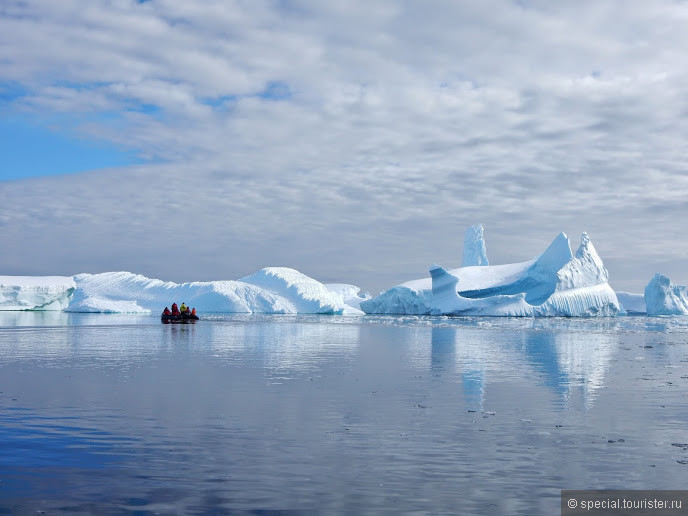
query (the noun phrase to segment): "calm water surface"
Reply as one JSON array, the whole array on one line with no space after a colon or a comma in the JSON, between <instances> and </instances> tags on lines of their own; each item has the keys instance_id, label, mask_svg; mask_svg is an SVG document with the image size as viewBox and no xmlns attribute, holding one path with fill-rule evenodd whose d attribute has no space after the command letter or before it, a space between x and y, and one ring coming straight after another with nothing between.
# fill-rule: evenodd
<instances>
[{"instance_id":1,"label":"calm water surface","mask_svg":"<svg viewBox=\"0 0 688 516\"><path fill-rule=\"evenodd\" d=\"M271 316L211 316L193 325L161 325L157 317L15 312L0 314L0 513L168 514L261 513L268 511L375 514L380 512L446 514L559 514L560 489L607 488L685 489L688 484L688 318L545 319Z\"/></svg>"}]
</instances>

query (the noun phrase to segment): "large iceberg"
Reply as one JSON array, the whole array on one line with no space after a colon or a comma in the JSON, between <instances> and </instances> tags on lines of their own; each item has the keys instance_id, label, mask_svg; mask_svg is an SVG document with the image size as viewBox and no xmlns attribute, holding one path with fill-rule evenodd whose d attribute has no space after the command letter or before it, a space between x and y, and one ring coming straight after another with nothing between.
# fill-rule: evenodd
<instances>
[{"instance_id":1,"label":"large iceberg","mask_svg":"<svg viewBox=\"0 0 688 516\"><path fill-rule=\"evenodd\" d=\"M644 297L646 309L648 315L688 315L688 287L673 284L668 277L658 273L653 277L645 288Z\"/></svg>"},{"instance_id":2,"label":"large iceberg","mask_svg":"<svg viewBox=\"0 0 688 516\"><path fill-rule=\"evenodd\" d=\"M369 313L451 315L534 316L577 316L616 315L620 309L615 293L607 283L608 273L587 234L583 233L580 246L574 256L571 251L569 238L561 232L543 253L534 260L512 264L493 266L469 266L447 271L443 267L433 266L430 270L431 277L404 283L360 304L362 310Z\"/></svg>"},{"instance_id":3,"label":"large iceberg","mask_svg":"<svg viewBox=\"0 0 688 516\"><path fill-rule=\"evenodd\" d=\"M53 276L0 276L0 310L61 310L67 307L76 287L73 277Z\"/></svg>"},{"instance_id":4,"label":"large iceberg","mask_svg":"<svg viewBox=\"0 0 688 516\"><path fill-rule=\"evenodd\" d=\"M96 274L81 274L74 276L76 287L72 301L66 311L75 312L143 313L160 312L164 306L170 306L172 302L183 303L196 308L200 313L258 313L291 314L303 313L316 314L362 314L360 310L346 304L341 293L329 289L321 283L293 269L281 267L269 267L241 280L194 282L179 284L150 278L128 272L112 272ZM346 293L350 293L356 287L350 287Z\"/></svg>"}]
</instances>

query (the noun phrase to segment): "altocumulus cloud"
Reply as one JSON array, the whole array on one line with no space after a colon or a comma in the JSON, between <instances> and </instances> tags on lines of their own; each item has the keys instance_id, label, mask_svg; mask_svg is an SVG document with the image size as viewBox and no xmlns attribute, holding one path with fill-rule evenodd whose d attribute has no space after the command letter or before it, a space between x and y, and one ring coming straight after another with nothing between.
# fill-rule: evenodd
<instances>
[{"instance_id":1,"label":"altocumulus cloud","mask_svg":"<svg viewBox=\"0 0 688 516\"><path fill-rule=\"evenodd\" d=\"M688 283L683 260L688 252L683 221L688 215L686 150L688 77L683 54L688 45L688 4L683 2L511 1L507 0L403 2L236 1L114 0L6 1L0 5L0 83L13 94L2 97L1 113L41 123L73 135L111 143L138 155L146 165L0 183L0 238L5 242L1 273L58 274L126 269L169 280L232 279L267 265L290 265L323 281L349 281L375 291L426 273L429 264L459 265L463 228L476 222L484 222L491 264L530 259L563 229L575 240L587 229L610 269L613 287L639 291L656 269Z\"/></svg>"}]
</instances>

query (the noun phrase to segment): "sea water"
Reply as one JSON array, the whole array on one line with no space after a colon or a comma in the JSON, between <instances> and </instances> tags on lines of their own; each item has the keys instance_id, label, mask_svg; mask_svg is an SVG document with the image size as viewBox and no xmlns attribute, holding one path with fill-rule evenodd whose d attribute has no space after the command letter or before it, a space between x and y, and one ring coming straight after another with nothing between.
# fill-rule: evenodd
<instances>
[{"instance_id":1,"label":"sea water","mask_svg":"<svg viewBox=\"0 0 688 516\"><path fill-rule=\"evenodd\" d=\"M602 319L285 316L207 316L194 325L162 325L157 317L140 316L10 312L0 314L0 513L169 514L258 513L277 510L304 513L558 514L561 489L684 489L688 483L688 318L625 317Z\"/></svg>"}]
</instances>

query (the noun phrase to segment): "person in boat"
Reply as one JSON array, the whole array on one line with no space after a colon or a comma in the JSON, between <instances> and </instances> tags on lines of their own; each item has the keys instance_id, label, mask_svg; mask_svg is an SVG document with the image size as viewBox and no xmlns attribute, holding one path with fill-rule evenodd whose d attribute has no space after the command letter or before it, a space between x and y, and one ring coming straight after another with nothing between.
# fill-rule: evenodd
<instances>
[{"instance_id":1,"label":"person in boat","mask_svg":"<svg viewBox=\"0 0 688 516\"><path fill-rule=\"evenodd\" d=\"M172 307L171 314L174 315L180 315L180 313L178 307L176 303L173 303L171 309Z\"/></svg>"},{"instance_id":2,"label":"person in boat","mask_svg":"<svg viewBox=\"0 0 688 516\"><path fill-rule=\"evenodd\" d=\"M165 307L164 312L163 310L163 315L166 316L172 315L171 314L171 313L168 307Z\"/></svg>"},{"instance_id":3,"label":"person in boat","mask_svg":"<svg viewBox=\"0 0 688 516\"><path fill-rule=\"evenodd\" d=\"M183 301L180 307L180 311L182 315L186 315L187 308L184 302Z\"/></svg>"},{"instance_id":4,"label":"person in boat","mask_svg":"<svg viewBox=\"0 0 688 516\"><path fill-rule=\"evenodd\" d=\"M191 316L196 316L196 311L195 307L193 308L192 308L191 312Z\"/></svg>"}]
</instances>

